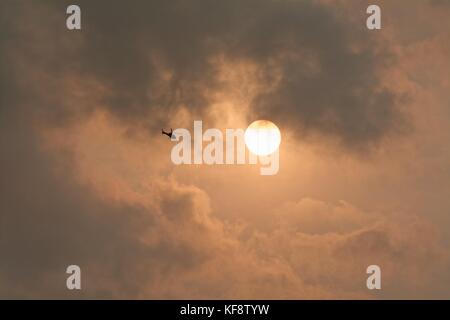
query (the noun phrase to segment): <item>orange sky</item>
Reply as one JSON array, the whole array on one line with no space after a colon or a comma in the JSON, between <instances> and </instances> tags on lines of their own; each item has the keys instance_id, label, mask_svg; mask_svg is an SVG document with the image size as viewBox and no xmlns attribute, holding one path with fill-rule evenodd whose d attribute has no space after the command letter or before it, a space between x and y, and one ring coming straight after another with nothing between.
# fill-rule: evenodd
<instances>
[{"instance_id":1,"label":"orange sky","mask_svg":"<svg viewBox=\"0 0 450 320\"><path fill-rule=\"evenodd\" d=\"M450 155L450 21L450 5L445 1L309 1L229 0L220 2L151 0L124 5L121 1L78 1L83 13L83 30L72 32L65 30L66 3L19 1L0 4L0 17L5 26L0 37L0 94L1 199L0 204L0 298L225 298L318 299L329 298L449 298ZM272 120L281 129L280 170L275 176L261 176L257 165L232 166L174 165L169 158L174 143L160 134L161 127L192 129L193 120L203 120L203 128L244 128L259 117ZM71 263L82 267L85 289L76 294L65 289L65 268ZM378 3L382 9L382 31L368 31L365 26L367 4ZM382 267L382 291L367 291L365 269L373 263Z\"/></svg>"}]
</instances>

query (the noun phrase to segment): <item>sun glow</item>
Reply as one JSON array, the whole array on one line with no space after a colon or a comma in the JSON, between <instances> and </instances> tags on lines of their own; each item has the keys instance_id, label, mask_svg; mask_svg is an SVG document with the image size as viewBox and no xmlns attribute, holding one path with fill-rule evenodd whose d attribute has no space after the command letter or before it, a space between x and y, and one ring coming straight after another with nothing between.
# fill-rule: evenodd
<instances>
[{"instance_id":1,"label":"sun glow","mask_svg":"<svg viewBox=\"0 0 450 320\"><path fill-rule=\"evenodd\" d=\"M253 153L260 156L266 156L276 151L280 144L281 140L281 136L280 131L276 125L272 122L267 120L258 120L251 123L245 132L245 142L248 149Z\"/></svg>"}]
</instances>

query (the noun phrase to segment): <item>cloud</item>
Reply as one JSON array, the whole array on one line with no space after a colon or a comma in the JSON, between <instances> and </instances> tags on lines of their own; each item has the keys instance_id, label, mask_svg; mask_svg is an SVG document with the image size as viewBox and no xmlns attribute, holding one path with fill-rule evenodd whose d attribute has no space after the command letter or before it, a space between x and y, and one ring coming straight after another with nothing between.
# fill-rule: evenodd
<instances>
[{"instance_id":1,"label":"cloud","mask_svg":"<svg viewBox=\"0 0 450 320\"><path fill-rule=\"evenodd\" d=\"M145 203L127 203L123 201L105 201L89 191L89 187L79 185L66 177L72 174L65 162L66 175L54 168L60 168L60 161L54 161L33 144L33 139L29 130L20 127L21 136L13 136L13 131L5 132L2 126L2 162L1 207L0 252L3 262L0 266L0 277L2 281L0 296L6 298L48 298L93 297L97 298L138 297L144 293L147 286L164 279L166 274L172 277L179 272L193 270L220 244L220 225L209 216L207 199L202 191L195 188L178 186L174 184L162 185L154 191L160 200L155 207ZM65 269L70 263L82 266L84 291L72 296L65 288ZM8 143L13 137L15 144Z\"/></svg>"},{"instance_id":2,"label":"cloud","mask_svg":"<svg viewBox=\"0 0 450 320\"><path fill-rule=\"evenodd\" d=\"M68 2L54 1L30 5L27 1L2 2L0 14L5 24L0 40L2 64L0 75L0 148L1 152L0 217L0 297L21 298L403 298L448 297L448 255L439 237L439 231L425 219L404 213L393 215L362 209L348 201L327 202L318 197L298 198L289 195L273 208L261 208L261 216L268 219L268 227L259 229L243 217L242 222L217 216L211 190L202 186L201 176L182 183L174 170L167 165L168 147L147 132L176 121L173 117L187 111L189 117L209 117L217 98L233 94L229 87L250 89L241 112L249 118L266 117L302 136L317 134L337 139L350 150L360 150L376 143L402 123L397 104L397 94L381 85L380 70L390 63L392 57L377 46L381 40L376 37L365 37L352 19L346 20L329 5L316 2L252 0L242 1L153 1L128 3L105 1L79 1L83 16L83 32L65 31L65 9ZM370 294L365 287L365 268L370 264L380 264L383 272L383 292ZM70 264L80 264L83 276L83 291L73 293L65 289L65 268ZM287 181L279 187L297 191L298 184ZM234 67L239 76L227 78L226 70Z\"/></svg>"},{"instance_id":3,"label":"cloud","mask_svg":"<svg viewBox=\"0 0 450 320\"><path fill-rule=\"evenodd\" d=\"M36 73L32 80L45 76L47 80L38 84L33 95L33 103L41 102L44 116L53 118L58 115L57 122L76 116L80 111L98 108L106 108L121 120L143 125L153 129L177 120L172 117L181 108L187 108L192 117L207 119L219 91L224 96L229 87L222 81L220 61L225 61L228 69L243 63L254 65L258 72L251 80L260 88L249 96L248 119L261 118L273 119L282 128L290 128L302 136L318 134L337 140L347 147L354 150L370 146L401 125L402 117L397 107L395 93L382 86L379 72L393 58L379 47L380 39L364 36L362 28L336 14L332 6L313 2L256 0L214 2L198 0L188 2L155 0L134 2L125 6L120 1L79 1L83 14L83 30L78 33L65 30L59 26L65 18L65 3L55 2L30 6L25 2L20 2L11 8L23 27L11 26L11 30L20 29L11 45L27 49L12 59L25 64L31 74ZM84 83L81 97L73 92L73 83Z\"/></svg>"},{"instance_id":4,"label":"cloud","mask_svg":"<svg viewBox=\"0 0 450 320\"><path fill-rule=\"evenodd\" d=\"M362 214L361 211L350 204L343 201L336 205L332 204L328 204L314 199L305 198L297 202L290 202L285 204L277 211L279 218L284 228L307 234L322 234L331 232L338 233L347 233L358 229L369 223L374 218L367 214Z\"/></svg>"},{"instance_id":5,"label":"cloud","mask_svg":"<svg viewBox=\"0 0 450 320\"><path fill-rule=\"evenodd\" d=\"M35 147L31 129L19 128L23 135L15 138L15 144L8 144L14 131L2 132L3 167L5 180L0 191L4 200L1 204L2 216L0 250L6 264L0 266L0 276L3 284L0 295L4 297L47 298L323 298L371 298L365 287L365 268L371 264L379 264L383 271L383 291L379 297L404 297L443 296L447 290L429 292L430 288L438 288L445 279L449 259L438 241L436 230L416 217L391 217L363 211L348 203L328 203L308 198L286 203L273 214L273 227L268 230L252 230L245 221L240 224L219 220L214 216L207 193L193 185L183 185L172 179L164 179L150 173L136 185L133 176L134 164L132 155L134 148L114 138L117 148L112 151L121 161L94 161L95 153L84 153L79 157L56 148L57 152ZM80 264L83 274L83 291L73 294L64 288L67 264ZM101 142L108 136L123 136L110 122L107 130L96 120L92 126L109 132L90 137ZM85 133L64 135L83 142ZM125 153L132 154L125 163L121 158ZM81 178L77 182L71 177L74 172ZM118 184L118 189L103 187ZM70 143L72 150L81 150ZM108 159L106 149L101 153Z\"/></svg>"},{"instance_id":6,"label":"cloud","mask_svg":"<svg viewBox=\"0 0 450 320\"><path fill-rule=\"evenodd\" d=\"M358 209L348 204L344 205L340 204L334 205L311 199L303 199L299 203L306 203L297 207L297 211L292 210L280 217L278 227L267 233L256 233L247 244L256 255L260 261L272 260L277 261L292 271L292 283L301 283L299 287L306 291L291 292L291 297L302 298L312 296L342 298L392 298L401 296L405 298L416 298L428 295L438 297L443 293L437 289L441 280L448 278L445 271L448 266L449 258L437 235L435 228L419 218L414 216L373 214ZM379 292L369 292L365 286L366 275L364 269L373 264L381 266L383 273L383 290ZM314 223L320 225L314 233L302 216L316 216ZM337 211L340 216L335 227L325 232L320 226L331 226ZM346 225L347 230L342 232L342 224ZM321 210L328 212L328 216L321 214ZM436 274L430 274L429 270L434 270ZM429 291L431 287L436 288L434 292Z\"/></svg>"}]
</instances>

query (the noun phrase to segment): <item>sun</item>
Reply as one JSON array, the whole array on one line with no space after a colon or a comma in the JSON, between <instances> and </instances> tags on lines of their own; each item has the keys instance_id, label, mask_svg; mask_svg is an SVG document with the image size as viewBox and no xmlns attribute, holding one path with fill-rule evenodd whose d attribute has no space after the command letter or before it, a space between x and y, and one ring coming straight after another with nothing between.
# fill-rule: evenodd
<instances>
[{"instance_id":1,"label":"sun","mask_svg":"<svg viewBox=\"0 0 450 320\"><path fill-rule=\"evenodd\" d=\"M281 135L280 131L276 125L272 122L267 120L258 120L251 123L248 127L245 132L245 143L248 149L253 153L260 156L266 156L271 154L277 150L280 144L281 140Z\"/></svg>"}]
</instances>

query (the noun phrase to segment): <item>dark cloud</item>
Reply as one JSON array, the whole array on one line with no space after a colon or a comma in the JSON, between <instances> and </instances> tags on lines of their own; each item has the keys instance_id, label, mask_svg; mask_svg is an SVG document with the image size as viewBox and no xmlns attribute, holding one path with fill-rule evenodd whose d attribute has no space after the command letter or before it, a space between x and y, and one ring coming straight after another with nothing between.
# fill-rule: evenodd
<instances>
[{"instance_id":1,"label":"dark cloud","mask_svg":"<svg viewBox=\"0 0 450 320\"><path fill-rule=\"evenodd\" d=\"M308 1L237 0L223 1L154 1L133 1L125 5L120 1L79 1L83 17L83 31L78 33L64 30L66 1L56 1L32 6L25 1L15 6L17 19L26 23L21 32L14 42L26 50L22 56L37 72L48 76L47 83L42 83L34 99L42 100L44 106L57 121L78 111L105 107L124 121L147 124L156 129L169 122L170 115L181 106L186 106L195 118L206 118L211 102L211 93L223 90L214 59L221 55L230 61L230 69L234 62L249 62L257 65L262 89L253 98L249 120L256 118L272 118L281 128L294 128L298 134L319 133L336 138L351 148L360 148L377 141L401 123L394 93L381 86L377 70L389 60L378 46L377 35L363 36L364 24L358 26L335 13L331 6L315 4ZM86 82L92 79L106 90L100 92L96 86L90 90L95 101L74 100L65 83L60 81L66 77L73 77ZM57 95L49 102L48 90Z\"/></svg>"}]
</instances>

